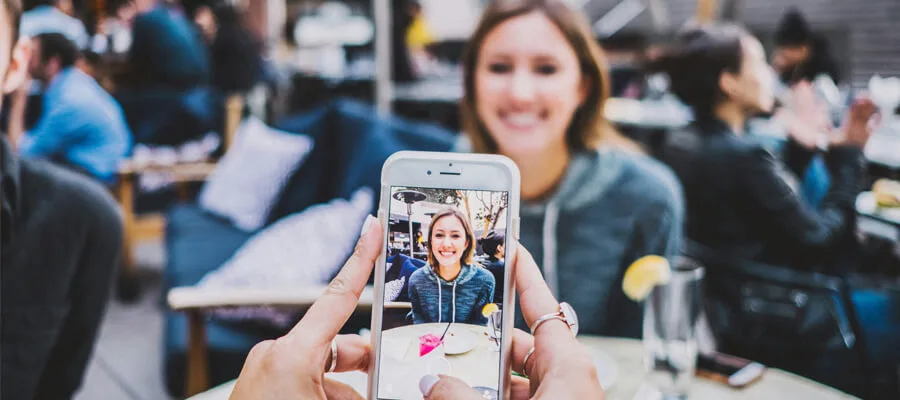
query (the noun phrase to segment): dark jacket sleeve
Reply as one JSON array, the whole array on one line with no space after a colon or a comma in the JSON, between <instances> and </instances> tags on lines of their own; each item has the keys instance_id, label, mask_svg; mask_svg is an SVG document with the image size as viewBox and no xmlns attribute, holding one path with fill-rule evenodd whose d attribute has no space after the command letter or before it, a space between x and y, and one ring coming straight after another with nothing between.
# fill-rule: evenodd
<instances>
[{"instance_id":1,"label":"dark jacket sleeve","mask_svg":"<svg viewBox=\"0 0 900 400\"><path fill-rule=\"evenodd\" d=\"M770 152L762 148L752 148L742 154L737 169L740 197L746 212L751 213L759 228L776 235L781 235L780 239L798 252L817 254L837 242L851 225L854 210L855 198L861 188L863 168L862 152L855 148L834 148L826 154L825 161L832 178L832 185L817 212L806 205L798 193L789 183L792 176L785 166Z\"/></svg>"},{"instance_id":2,"label":"dark jacket sleeve","mask_svg":"<svg viewBox=\"0 0 900 400\"><path fill-rule=\"evenodd\" d=\"M70 201L70 206L79 208L71 212L83 213L82 223L90 227L86 229L82 248L78 256L77 269L69 285L70 309L47 363L51 368L46 368L41 379L36 398L71 398L80 386L92 353L101 323L104 316L120 256L123 241L122 222L115 203L107 193L98 187L82 187L83 192L76 195L79 201Z\"/></svg>"}]
</instances>

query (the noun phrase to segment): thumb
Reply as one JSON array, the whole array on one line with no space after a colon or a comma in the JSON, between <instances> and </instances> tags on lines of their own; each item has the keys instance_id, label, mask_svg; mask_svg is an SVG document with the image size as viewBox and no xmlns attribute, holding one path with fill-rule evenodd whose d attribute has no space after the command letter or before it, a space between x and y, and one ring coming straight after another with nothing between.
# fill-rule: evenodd
<instances>
[{"instance_id":1,"label":"thumb","mask_svg":"<svg viewBox=\"0 0 900 400\"><path fill-rule=\"evenodd\" d=\"M457 378L445 375L436 376L434 375L425 375L420 379L419 386L426 400L477 400L482 398L476 391L464 382Z\"/></svg>"}]
</instances>

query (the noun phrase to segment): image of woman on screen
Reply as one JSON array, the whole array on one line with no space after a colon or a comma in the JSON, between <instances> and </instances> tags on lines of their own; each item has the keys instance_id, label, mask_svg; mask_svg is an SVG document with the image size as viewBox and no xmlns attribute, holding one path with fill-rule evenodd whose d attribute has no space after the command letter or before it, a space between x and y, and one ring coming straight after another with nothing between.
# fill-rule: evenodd
<instances>
[{"instance_id":1,"label":"image of woman on screen","mask_svg":"<svg viewBox=\"0 0 900 400\"><path fill-rule=\"evenodd\" d=\"M435 214L428 229L428 264L414 272L409 279L409 297L412 308L413 324L441 322L451 322L484 325L488 321L481 313L482 308L493 301L495 288L495 280L492 274L472 261L475 250L475 237L467 217L456 208L447 208Z\"/></svg>"}]
</instances>

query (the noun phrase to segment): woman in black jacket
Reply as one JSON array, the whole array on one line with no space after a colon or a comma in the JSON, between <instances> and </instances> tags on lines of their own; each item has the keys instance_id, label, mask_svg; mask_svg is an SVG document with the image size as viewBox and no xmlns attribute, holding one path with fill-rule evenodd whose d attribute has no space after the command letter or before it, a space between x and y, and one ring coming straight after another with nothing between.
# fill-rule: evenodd
<instances>
[{"instance_id":1,"label":"woman in black jacket","mask_svg":"<svg viewBox=\"0 0 900 400\"><path fill-rule=\"evenodd\" d=\"M798 84L793 90L793 109L798 117L788 127L790 138L783 155L777 156L759 142L744 135L745 123L751 115L772 111L775 74L767 63L763 48L758 40L741 28L729 25L694 27L680 35L671 49L655 61L655 67L669 75L673 92L696 114L694 123L682 131L671 132L661 158L676 172L684 187L687 205L686 235L689 239L728 256L799 268L814 268L830 262L852 243L852 226L855 198L864 182L864 161L862 150L871 133L870 120L876 108L869 99L858 99L850 110L844 126L829 133L830 143L824 155L832 180L831 188L817 210L811 209L801 198L796 177L805 170L815 153L799 143L813 143L831 125L812 117L820 110L809 84Z\"/></svg>"}]
</instances>

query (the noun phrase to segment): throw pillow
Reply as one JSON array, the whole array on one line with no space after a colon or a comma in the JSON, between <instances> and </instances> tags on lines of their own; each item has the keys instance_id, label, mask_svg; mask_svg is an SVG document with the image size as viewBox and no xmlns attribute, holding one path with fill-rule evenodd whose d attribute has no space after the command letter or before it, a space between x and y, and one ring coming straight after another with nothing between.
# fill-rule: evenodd
<instances>
[{"instance_id":1,"label":"throw pillow","mask_svg":"<svg viewBox=\"0 0 900 400\"><path fill-rule=\"evenodd\" d=\"M246 231L256 231L265 225L267 215L281 192L286 180L308 155L313 146L313 140L306 136L273 129L255 117L249 117L240 125L235 142L219 162L205 184L199 197L199 205L206 210L230 220L237 227Z\"/></svg>"},{"instance_id":2,"label":"throw pillow","mask_svg":"<svg viewBox=\"0 0 900 400\"><path fill-rule=\"evenodd\" d=\"M350 200L340 199L311 207L305 211L287 216L254 235L224 265L209 273L197 284L201 287L269 289L288 289L317 288L327 283L338 271L352 252L365 219L374 204L374 195L369 188L356 190ZM241 309L216 311L215 315L221 318L247 322L257 322L283 329L293 322L294 312L251 307Z\"/></svg>"}]
</instances>

